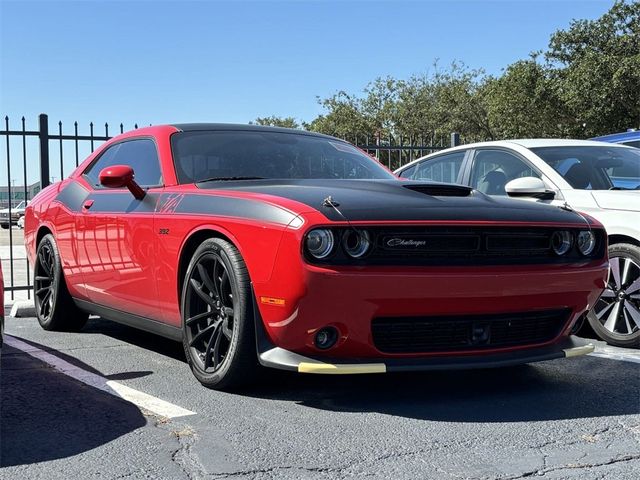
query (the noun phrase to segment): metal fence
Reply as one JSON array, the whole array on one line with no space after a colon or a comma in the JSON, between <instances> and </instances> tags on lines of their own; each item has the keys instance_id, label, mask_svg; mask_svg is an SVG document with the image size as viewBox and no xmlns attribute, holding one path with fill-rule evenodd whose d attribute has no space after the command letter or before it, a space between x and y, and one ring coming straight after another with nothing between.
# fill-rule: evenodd
<instances>
[{"instance_id":1,"label":"metal fence","mask_svg":"<svg viewBox=\"0 0 640 480\"><path fill-rule=\"evenodd\" d=\"M104 123L104 134L97 132L94 123L88 123L89 134L80 134L78 121L65 130L62 122L58 122L52 132L49 127L49 119L45 113L38 116L38 129L28 129L26 120L23 116L19 122L11 123L9 116L4 116L4 129L0 130L0 138L4 138L5 148L6 183L0 186L0 208L6 209L8 229L4 228L5 217L0 217L3 227L1 231L3 238L6 229L7 237L0 242L0 256L2 260L6 291L10 292L12 300L16 291L26 291L29 299L32 287L30 268L22 244L13 242L23 237L13 228L19 214L15 209L20 201L28 201L43 188L57 179L62 179L101 143L111 138L108 124ZM119 126L119 133L125 132L122 122ZM22 181L22 186L15 187L15 181ZM16 167L22 171L16 173Z\"/></svg>"},{"instance_id":2,"label":"metal fence","mask_svg":"<svg viewBox=\"0 0 640 480\"><path fill-rule=\"evenodd\" d=\"M13 229L12 215L16 215L16 207L21 200L28 201L39 191L57 179L62 179L101 143L111 138L108 124L104 123L104 134L97 133L93 123L88 123L89 134L80 134L78 121L72 124L72 133L64 129L61 121L55 125L54 130L50 130L48 115L42 113L38 118L38 129L27 129L27 121L23 116L17 125L11 123L8 116L4 117L4 129L0 130L0 137L4 138L6 149L6 186L0 180L0 209L8 208L8 246L4 237L5 229L0 230L0 256L2 260L6 289L14 300L14 292L25 291L30 299L32 286L30 267L21 241L22 235ZM390 169L394 170L407 163L420 157L459 143L459 136L453 133L450 138L388 136L386 139L379 136L355 136L343 138L367 152ZM124 133L124 125L120 122L118 133ZM22 181L22 186L15 186L15 181Z\"/></svg>"}]
</instances>

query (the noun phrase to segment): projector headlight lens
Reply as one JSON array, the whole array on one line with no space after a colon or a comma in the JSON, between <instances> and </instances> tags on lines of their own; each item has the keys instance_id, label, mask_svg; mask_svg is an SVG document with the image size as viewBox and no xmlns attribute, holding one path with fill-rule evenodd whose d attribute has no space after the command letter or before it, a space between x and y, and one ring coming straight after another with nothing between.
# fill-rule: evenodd
<instances>
[{"instance_id":1,"label":"projector headlight lens","mask_svg":"<svg viewBox=\"0 0 640 480\"><path fill-rule=\"evenodd\" d=\"M342 240L342 244L345 251L351 258L361 258L368 252L371 245L370 236L367 230L348 229L344 234Z\"/></svg>"},{"instance_id":2,"label":"projector headlight lens","mask_svg":"<svg viewBox=\"0 0 640 480\"><path fill-rule=\"evenodd\" d=\"M589 229L584 231L580 231L577 236L577 245L579 250L582 255L587 256L591 254L594 250L596 243L595 235Z\"/></svg>"},{"instance_id":3,"label":"projector headlight lens","mask_svg":"<svg viewBox=\"0 0 640 480\"><path fill-rule=\"evenodd\" d=\"M332 231L328 229L313 229L307 235L305 241L306 248L309 254L318 259L323 259L330 255L334 246L334 236Z\"/></svg>"},{"instance_id":4,"label":"projector headlight lens","mask_svg":"<svg viewBox=\"0 0 640 480\"><path fill-rule=\"evenodd\" d=\"M570 231L557 231L552 234L551 240L551 245L553 250L556 255L560 256L566 254L571 249L572 243L572 237Z\"/></svg>"}]
</instances>

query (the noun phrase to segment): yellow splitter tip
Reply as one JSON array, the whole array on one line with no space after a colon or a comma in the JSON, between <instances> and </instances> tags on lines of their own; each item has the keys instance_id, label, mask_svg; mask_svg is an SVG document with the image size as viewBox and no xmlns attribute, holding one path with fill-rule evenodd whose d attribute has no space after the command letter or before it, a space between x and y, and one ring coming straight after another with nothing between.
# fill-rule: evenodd
<instances>
[{"instance_id":1,"label":"yellow splitter tip","mask_svg":"<svg viewBox=\"0 0 640 480\"><path fill-rule=\"evenodd\" d=\"M386 365L383 363L359 364L337 364L321 363L301 362L298 366L298 372L301 373L326 374L361 374L384 373L386 372Z\"/></svg>"}]
</instances>

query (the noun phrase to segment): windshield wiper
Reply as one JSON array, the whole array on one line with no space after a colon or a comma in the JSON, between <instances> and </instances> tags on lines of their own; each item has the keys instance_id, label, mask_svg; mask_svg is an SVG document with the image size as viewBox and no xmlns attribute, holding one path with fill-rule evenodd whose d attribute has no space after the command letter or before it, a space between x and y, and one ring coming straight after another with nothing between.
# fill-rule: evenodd
<instances>
[{"instance_id":1,"label":"windshield wiper","mask_svg":"<svg viewBox=\"0 0 640 480\"><path fill-rule=\"evenodd\" d=\"M263 179L266 177L250 176L230 176L228 177L213 177L205 179L199 180L195 183L200 183L212 181L222 181L245 180L254 180Z\"/></svg>"},{"instance_id":2,"label":"windshield wiper","mask_svg":"<svg viewBox=\"0 0 640 480\"><path fill-rule=\"evenodd\" d=\"M633 190L630 188L622 187L618 187L614 186L614 187L609 188L609 190Z\"/></svg>"}]
</instances>

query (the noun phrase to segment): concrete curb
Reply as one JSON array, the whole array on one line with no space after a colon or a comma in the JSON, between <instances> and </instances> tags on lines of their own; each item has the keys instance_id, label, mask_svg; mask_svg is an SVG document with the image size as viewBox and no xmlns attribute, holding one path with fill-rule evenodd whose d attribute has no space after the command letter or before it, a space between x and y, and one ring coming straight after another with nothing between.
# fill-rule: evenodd
<instances>
[{"instance_id":1,"label":"concrete curb","mask_svg":"<svg viewBox=\"0 0 640 480\"><path fill-rule=\"evenodd\" d=\"M36 315L34 301L32 300L26 300L22 301L15 301L12 306L9 316L18 318L23 317L35 317Z\"/></svg>"}]
</instances>

